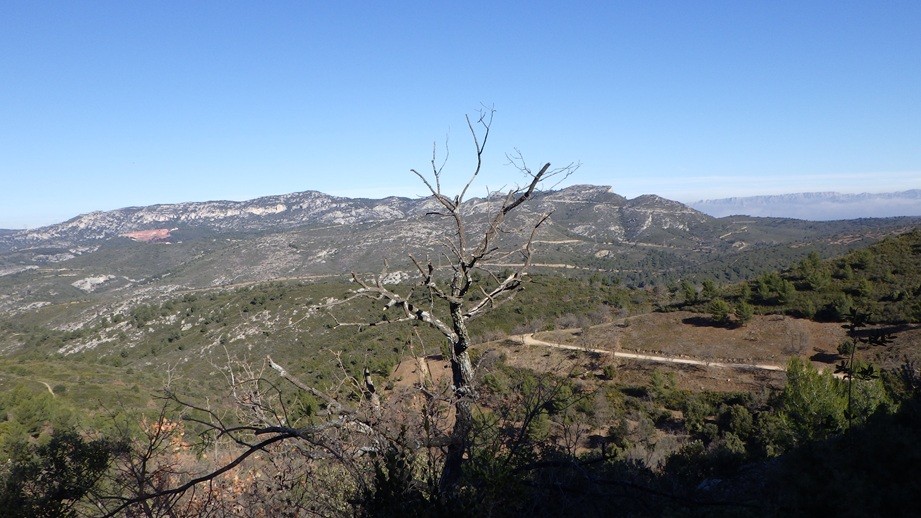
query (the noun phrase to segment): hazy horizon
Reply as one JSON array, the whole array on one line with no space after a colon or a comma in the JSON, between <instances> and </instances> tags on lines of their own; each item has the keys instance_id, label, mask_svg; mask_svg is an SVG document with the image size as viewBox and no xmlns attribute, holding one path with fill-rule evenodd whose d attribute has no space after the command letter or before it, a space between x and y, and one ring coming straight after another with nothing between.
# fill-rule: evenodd
<instances>
[{"instance_id":1,"label":"hazy horizon","mask_svg":"<svg viewBox=\"0 0 921 518\"><path fill-rule=\"evenodd\" d=\"M116 2L44 4L14 0L3 3L0 36L5 60L0 75L0 228L37 227L95 210L212 199L240 200L306 190L365 196L425 194L409 168L428 169L434 142L441 158L448 143L447 191L466 179L473 158L464 116L487 104L497 110L478 193L519 181L518 172L505 166L506 154L519 149L530 163L583 164L570 183L609 185L627 197L650 193L683 202L738 196L820 191L887 192L921 188L921 68L914 63L921 52L921 3L845 4L834 1L682 4L659 2L565 5L539 2L521 5L473 1L455 5L316 4L284 1L267 4L184 3L130 4Z\"/></svg>"}]
</instances>

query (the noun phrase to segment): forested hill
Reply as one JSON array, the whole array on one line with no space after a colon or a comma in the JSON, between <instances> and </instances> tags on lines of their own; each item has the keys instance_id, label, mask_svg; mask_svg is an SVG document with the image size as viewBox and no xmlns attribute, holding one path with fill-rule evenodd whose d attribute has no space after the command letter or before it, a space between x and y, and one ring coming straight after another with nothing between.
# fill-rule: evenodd
<instances>
[{"instance_id":1,"label":"forested hill","mask_svg":"<svg viewBox=\"0 0 921 518\"><path fill-rule=\"evenodd\" d=\"M820 320L843 320L852 308L868 313L872 321L890 323L916 322L921 320L921 228L910 232L886 238L871 246L853 251L840 258L822 261L817 253L812 253L793 267L780 274L775 273L765 274L748 284L754 302L763 306L785 306L787 310L795 314Z\"/></svg>"}]
</instances>

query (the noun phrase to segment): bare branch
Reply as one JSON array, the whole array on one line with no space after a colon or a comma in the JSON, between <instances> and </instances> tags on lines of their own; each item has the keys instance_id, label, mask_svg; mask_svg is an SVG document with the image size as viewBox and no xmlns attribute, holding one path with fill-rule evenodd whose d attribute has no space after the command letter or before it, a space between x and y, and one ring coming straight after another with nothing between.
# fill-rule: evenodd
<instances>
[{"instance_id":1,"label":"bare branch","mask_svg":"<svg viewBox=\"0 0 921 518\"><path fill-rule=\"evenodd\" d=\"M403 310L408 320L417 320L428 324L439 331L450 340L456 340L456 333L447 325L430 312L417 307L401 296L379 284L375 285L368 284L360 279L357 275L353 273L353 278L361 287L359 293L370 295L376 295L387 299L391 302L387 305L399 306Z\"/></svg>"},{"instance_id":2,"label":"bare branch","mask_svg":"<svg viewBox=\"0 0 921 518\"><path fill-rule=\"evenodd\" d=\"M520 250L524 257L522 264L518 267L502 281L501 281L497 287L488 292L484 291L484 297L464 312L464 318L468 319L476 317L490 307L494 307L496 303L495 299L503 294L511 292L518 289L526 269L530 267L533 251L533 244L534 238L539 227L550 217L549 213L542 216L534 225L527 241Z\"/></svg>"},{"instance_id":3,"label":"bare branch","mask_svg":"<svg viewBox=\"0 0 921 518\"><path fill-rule=\"evenodd\" d=\"M132 505L158 497L173 495L180 495L202 483L210 481L233 469L256 452L263 451L268 445L299 436L293 430L286 433L279 433L250 447L231 461L216 470L201 476L193 478L178 487L149 494L142 494L132 498L122 499L122 503L112 510L102 516L109 517L118 515Z\"/></svg>"},{"instance_id":4,"label":"bare branch","mask_svg":"<svg viewBox=\"0 0 921 518\"><path fill-rule=\"evenodd\" d=\"M371 378L370 370L366 367L364 370L364 378L366 394L371 405L374 416L379 419L382 415L380 398L377 392L373 381Z\"/></svg>"},{"instance_id":5,"label":"bare branch","mask_svg":"<svg viewBox=\"0 0 921 518\"><path fill-rule=\"evenodd\" d=\"M315 396L325 401L328 409L336 413L348 413L341 403L333 397L306 384L289 373L284 367L273 361L270 356L265 356L270 365L280 376L288 381L298 388Z\"/></svg>"},{"instance_id":6,"label":"bare branch","mask_svg":"<svg viewBox=\"0 0 921 518\"><path fill-rule=\"evenodd\" d=\"M478 139L476 130L468 115L466 118L467 124L474 142L476 153L476 165L474 171L456 199L458 204L462 203L469 188L473 183L480 172L482 167L482 157L490 132L495 111L494 107L487 108L484 106L480 111L480 116L476 123L484 128L483 138L481 143Z\"/></svg>"}]
</instances>

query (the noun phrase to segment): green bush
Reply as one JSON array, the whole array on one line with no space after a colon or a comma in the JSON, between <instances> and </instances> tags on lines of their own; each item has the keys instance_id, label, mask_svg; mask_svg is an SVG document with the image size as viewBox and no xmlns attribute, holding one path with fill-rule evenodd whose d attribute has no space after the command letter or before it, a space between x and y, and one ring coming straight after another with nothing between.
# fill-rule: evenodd
<instances>
[{"instance_id":1,"label":"green bush","mask_svg":"<svg viewBox=\"0 0 921 518\"><path fill-rule=\"evenodd\" d=\"M732 313L732 309L726 301L720 298L715 298L707 305L707 310L714 322L719 325L725 325L729 324L731 320L730 316Z\"/></svg>"},{"instance_id":2,"label":"green bush","mask_svg":"<svg viewBox=\"0 0 921 518\"><path fill-rule=\"evenodd\" d=\"M47 444L23 448L10 462L9 471L4 478L0 495L0 509L8 516L46 517L51 518L78 516L78 506L81 500L99 481L108 468L114 454L124 446L104 439L86 440L74 431L67 430L55 432Z\"/></svg>"},{"instance_id":3,"label":"green bush","mask_svg":"<svg viewBox=\"0 0 921 518\"><path fill-rule=\"evenodd\" d=\"M808 441L822 439L842 432L846 427L847 422L845 413L847 406L846 392L843 383L837 379L828 371L820 373L812 364L795 356L790 360L787 370L787 382L781 395L783 415L790 424L799 441Z\"/></svg>"}]
</instances>

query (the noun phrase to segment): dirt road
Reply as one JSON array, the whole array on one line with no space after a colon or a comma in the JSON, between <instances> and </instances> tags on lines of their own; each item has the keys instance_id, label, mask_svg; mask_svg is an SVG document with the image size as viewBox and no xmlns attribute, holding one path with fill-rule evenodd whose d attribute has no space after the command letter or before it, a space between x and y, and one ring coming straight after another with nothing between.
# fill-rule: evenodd
<instances>
[{"instance_id":1,"label":"dirt road","mask_svg":"<svg viewBox=\"0 0 921 518\"><path fill-rule=\"evenodd\" d=\"M41 383L48 389L48 390L52 397L56 397L56 395L53 390L51 386L47 382L41 381L38 382Z\"/></svg>"},{"instance_id":2,"label":"dirt road","mask_svg":"<svg viewBox=\"0 0 921 518\"><path fill-rule=\"evenodd\" d=\"M684 358L649 355L588 348L564 344L554 343L538 340L532 334L516 335L509 337L525 345L538 346L608 355L616 357L644 361L650 361L664 363L682 364L712 367L738 369L780 371L786 371L783 366L767 364L752 364L717 362Z\"/></svg>"}]
</instances>

